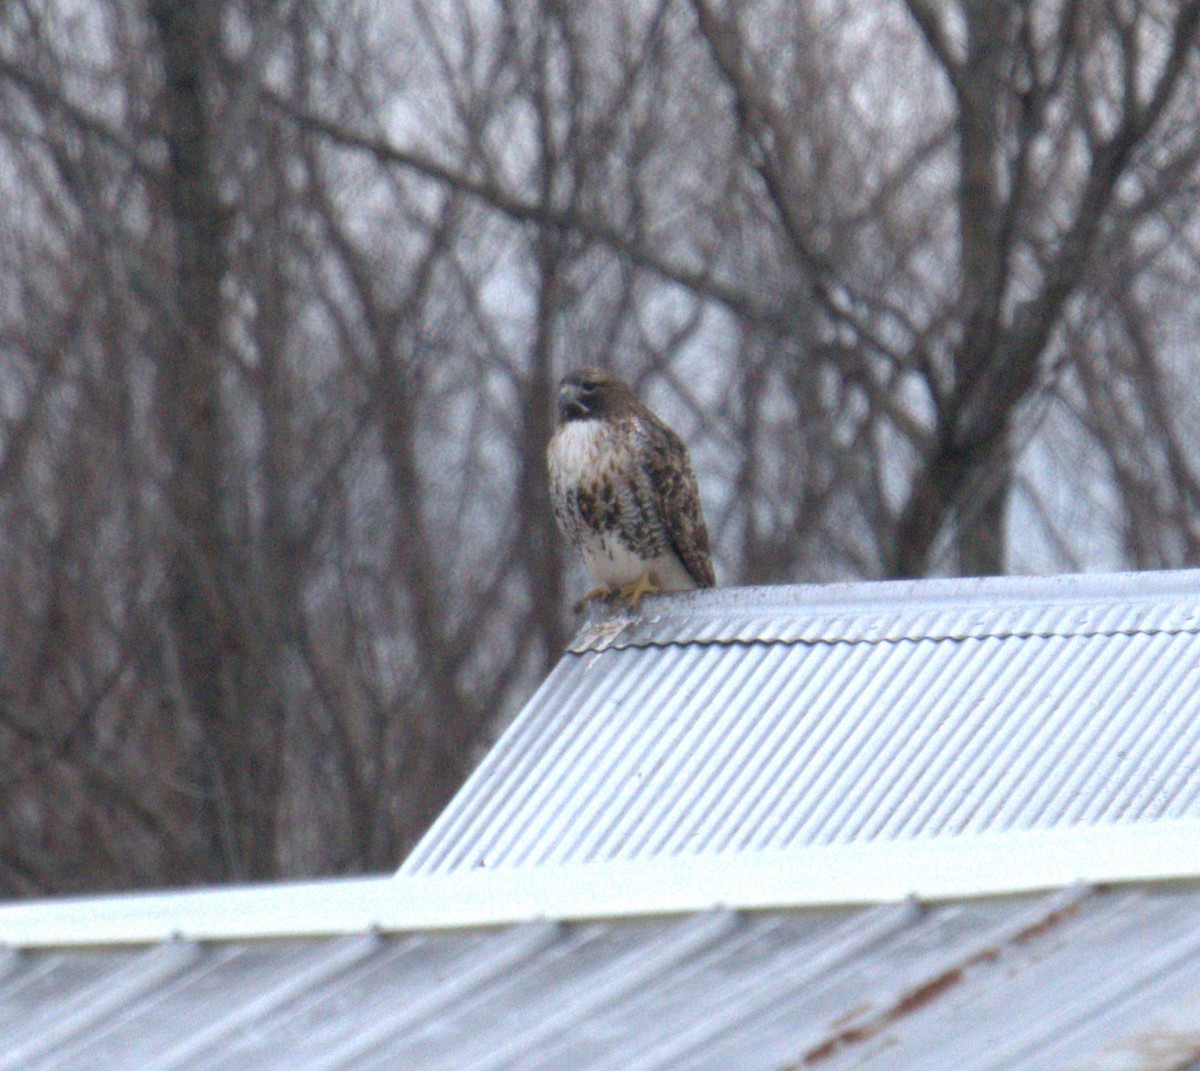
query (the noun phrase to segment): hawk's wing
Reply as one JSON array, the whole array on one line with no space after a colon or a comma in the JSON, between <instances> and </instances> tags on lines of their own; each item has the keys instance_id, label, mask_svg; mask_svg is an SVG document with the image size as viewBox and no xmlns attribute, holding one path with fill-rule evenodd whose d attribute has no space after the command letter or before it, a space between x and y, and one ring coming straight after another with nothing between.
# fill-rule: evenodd
<instances>
[{"instance_id":1,"label":"hawk's wing","mask_svg":"<svg viewBox=\"0 0 1200 1071\"><path fill-rule=\"evenodd\" d=\"M672 549L679 558L688 573L699 587L715 587L715 575L711 562L707 529L702 515L698 486L684 443L672 429L651 414L642 421L649 440L643 454L643 464Z\"/></svg>"}]
</instances>

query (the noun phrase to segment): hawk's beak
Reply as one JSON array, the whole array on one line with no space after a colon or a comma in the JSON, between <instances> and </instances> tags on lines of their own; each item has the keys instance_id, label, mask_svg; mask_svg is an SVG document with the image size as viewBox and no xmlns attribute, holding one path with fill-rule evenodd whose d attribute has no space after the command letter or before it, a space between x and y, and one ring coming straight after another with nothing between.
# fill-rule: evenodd
<instances>
[{"instance_id":1,"label":"hawk's beak","mask_svg":"<svg viewBox=\"0 0 1200 1071\"><path fill-rule=\"evenodd\" d=\"M557 412L559 421L565 421L573 418L586 417L589 411L583 400L582 391L577 385L567 384L561 387L557 397Z\"/></svg>"}]
</instances>

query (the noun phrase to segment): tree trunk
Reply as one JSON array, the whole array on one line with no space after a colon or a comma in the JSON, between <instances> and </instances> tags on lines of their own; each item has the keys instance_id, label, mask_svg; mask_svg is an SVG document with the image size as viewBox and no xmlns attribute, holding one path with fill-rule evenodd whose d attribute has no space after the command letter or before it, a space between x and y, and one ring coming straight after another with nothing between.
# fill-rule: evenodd
<instances>
[{"instance_id":1,"label":"tree trunk","mask_svg":"<svg viewBox=\"0 0 1200 1071\"><path fill-rule=\"evenodd\" d=\"M148 9L162 53L164 133L169 153L165 185L173 231L174 270L172 307L166 310L165 344L160 355L158 383L170 469L167 491L173 529L169 607L181 696L200 743L197 759L206 876L212 880L263 877L273 870L273 823L263 809L270 801L276 758L272 750L249 746L260 726L248 725L238 700L244 653L238 610L231 597L237 573L223 488L220 370L222 343L222 281L227 269L225 225L212 149L213 62L218 45L219 6L209 1L152 0Z\"/></svg>"}]
</instances>

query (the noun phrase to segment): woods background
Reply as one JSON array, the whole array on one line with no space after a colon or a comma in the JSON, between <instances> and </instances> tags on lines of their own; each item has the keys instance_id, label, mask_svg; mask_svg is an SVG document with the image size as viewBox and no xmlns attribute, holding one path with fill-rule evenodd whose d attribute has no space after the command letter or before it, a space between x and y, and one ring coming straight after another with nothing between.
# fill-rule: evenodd
<instances>
[{"instance_id":1,"label":"woods background","mask_svg":"<svg viewBox=\"0 0 1200 1071\"><path fill-rule=\"evenodd\" d=\"M0 0L0 893L15 895L392 869L470 769L497 718L510 714L552 664L573 627L568 606L585 584L552 527L543 461L557 378L571 366L601 362L625 374L693 447L722 584L1175 566L1200 563L1200 388L1195 365L1200 332L1200 3L1162 0L723 0Z\"/></svg>"}]
</instances>

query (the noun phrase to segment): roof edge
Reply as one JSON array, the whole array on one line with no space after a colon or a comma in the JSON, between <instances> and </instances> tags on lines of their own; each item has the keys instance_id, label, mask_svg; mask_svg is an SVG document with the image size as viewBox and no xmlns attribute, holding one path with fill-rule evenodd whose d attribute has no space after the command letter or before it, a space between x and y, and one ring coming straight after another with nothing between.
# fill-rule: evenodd
<instances>
[{"instance_id":1,"label":"roof edge","mask_svg":"<svg viewBox=\"0 0 1200 1071\"><path fill-rule=\"evenodd\" d=\"M622 604L594 604L566 651L577 654L613 649L686 643L793 642L835 642L848 639L890 640L1026 633L1030 608L1058 609L1066 616L1051 629L1071 632L1190 631L1200 630L1200 569L1111 573L943 578L717 588L647 597L635 613ZM930 624L957 612L949 632ZM1101 612L1114 607L1123 610L1115 616ZM857 621L846 633L848 620Z\"/></svg>"},{"instance_id":2,"label":"roof edge","mask_svg":"<svg viewBox=\"0 0 1200 1071\"><path fill-rule=\"evenodd\" d=\"M1149 826L1129 825L1007 832L917 840L814 846L794 850L571 865L377 877L27 902L0 906L0 945L18 949L141 945L173 940L216 941L337 936L377 932L398 933L502 926L538 921L562 922L684 914L717 909L753 910L849 907L905 900L940 901L1043 892L1072 886L1200 880L1200 819L1174 819Z\"/></svg>"}]
</instances>

